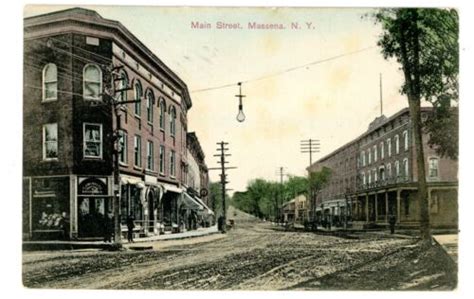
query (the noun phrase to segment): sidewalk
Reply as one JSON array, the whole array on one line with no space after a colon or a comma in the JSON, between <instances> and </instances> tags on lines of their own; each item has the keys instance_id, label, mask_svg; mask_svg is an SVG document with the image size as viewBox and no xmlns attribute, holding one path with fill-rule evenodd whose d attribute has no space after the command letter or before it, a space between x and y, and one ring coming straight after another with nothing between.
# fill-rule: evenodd
<instances>
[{"instance_id":1,"label":"sidewalk","mask_svg":"<svg viewBox=\"0 0 474 299\"><path fill-rule=\"evenodd\" d=\"M442 235L433 235L433 237L456 263L458 262L458 235L456 234L444 234Z\"/></svg>"},{"instance_id":2,"label":"sidewalk","mask_svg":"<svg viewBox=\"0 0 474 299\"><path fill-rule=\"evenodd\" d=\"M102 241L72 241L50 240L45 241L23 241L23 250L67 250L91 248L100 249L104 249L104 250L113 248L113 244ZM127 240L122 239L122 243L125 248L129 248L133 244L139 244L145 242L152 242L159 241L176 240L197 237L218 233L217 225L211 227L194 230L181 233L176 233L172 234L168 233L149 237L137 238L134 243L128 243Z\"/></svg>"}]
</instances>

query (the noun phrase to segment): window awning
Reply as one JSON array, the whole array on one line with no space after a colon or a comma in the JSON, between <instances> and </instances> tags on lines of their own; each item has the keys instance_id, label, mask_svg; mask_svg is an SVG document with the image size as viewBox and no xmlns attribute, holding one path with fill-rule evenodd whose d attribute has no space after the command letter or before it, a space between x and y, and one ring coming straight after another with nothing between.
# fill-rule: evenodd
<instances>
[{"instance_id":1,"label":"window awning","mask_svg":"<svg viewBox=\"0 0 474 299\"><path fill-rule=\"evenodd\" d=\"M201 205L192 197L187 193L185 192L183 192L181 197L182 201L189 209L196 210L204 210L204 207Z\"/></svg>"}]
</instances>

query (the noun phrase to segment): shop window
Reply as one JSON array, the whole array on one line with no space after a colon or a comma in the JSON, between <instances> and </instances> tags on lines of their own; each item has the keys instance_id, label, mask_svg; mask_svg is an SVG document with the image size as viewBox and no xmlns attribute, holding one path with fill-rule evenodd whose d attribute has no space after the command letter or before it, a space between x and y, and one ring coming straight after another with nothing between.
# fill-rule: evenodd
<instances>
[{"instance_id":1,"label":"shop window","mask_svg":"<svg viewBox=\"0 0 474 299\"><path fill-rule=\"evenodd\" d=\"M58 136L57 123L53 123L51 124L47 124L43 125L43 160L57 160L58 158Z\"/></svg>"},{"instance_id":2,"label":"shop window","mask_svg":"<svg viewBox=\"0 0 474 299\"><path fill-rule=\"evenodd\" d=\"M83 95L84 99L89 100L101 100L102 84L102 74L100 68L96 65L92 64L88 64L84 66L83 73Z\"/></svg>"},{"instance_id":3,"label":"shop window","mask_svg":"<svg viewBox=\"0 0 474 299\"><path fill-rule=\"evenodd\" d=\"M84 144L83 146L84 150L83 154L85 158L102 158L102 125L98 124L84 123L83 132L84 140Z\"/></svg>"},{"instance_id":4,"label":"shop window","mask_svg":"<svg viewBox=\"0 0 474 299\"><path fill-rule=\"evenodd\" d=\"M42 90L43 92L43 101L52 101L57 100L57 68L55 64L51 63L49 63L44 67L43 72L43 86Z\"/></svg>"}]
</instances>

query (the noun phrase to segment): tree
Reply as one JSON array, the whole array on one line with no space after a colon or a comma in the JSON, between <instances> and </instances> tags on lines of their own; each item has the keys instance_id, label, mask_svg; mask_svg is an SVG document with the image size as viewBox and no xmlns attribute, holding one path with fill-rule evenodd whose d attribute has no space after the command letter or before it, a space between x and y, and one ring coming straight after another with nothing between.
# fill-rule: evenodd
<instances>
[{"instance_id":1,"label":"tree","mask_svg":"<svg viewBox=\"0 0 474 299\"><path fill-rule=\"evenodd\" d=\"M311 201L312 217L312 221L314 224L316 212L316 205L317 193L325 187L329 181L332 173L331 169L327 167L321 167L323 168L319 171L310 172L308 178L309 192Z\"/></svg>"},{"instance_id":2,"label":"tree","mask_svg":"<svg viewBox=\"0 0 474 299\"><path fill-rule=\"evenodd\" d=\"M382 25L383 32L378 42L386 59L394 57L401 65L405 81L401 88L401 93L407 96L414 139L418 174L418 198L420 214L420 231L422 239L426 241L431 241L428 199L422 138L422 125L420 109L421 99L433 103L434 116L426 127L431 137L429 143L433 146L437 146L438 152L457 156L457 150L448 149L453 144L445 144L445 138L441 137L437 129L445 126L438 120L443 119L444 114L438 112L449 111L452 102L458 100L458 16L456 11L452 9L426 9L402 8L400 9L380 9L374 16L376 21Z\"/></svg>"}]
</instances>

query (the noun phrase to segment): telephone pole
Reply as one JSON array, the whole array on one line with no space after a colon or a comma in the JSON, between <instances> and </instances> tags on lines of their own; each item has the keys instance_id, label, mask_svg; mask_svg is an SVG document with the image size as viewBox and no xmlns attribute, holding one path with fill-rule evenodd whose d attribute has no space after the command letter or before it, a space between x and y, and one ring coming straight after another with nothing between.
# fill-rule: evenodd
<instances>
[{"instance_id":1,"label":"telephone pole","mask_svg":"<svg viewBox=\"0 0 474 299\"><path fill-rule=\"evenodd\" d=\"M312 154L315 153L319 153L320 147L320 141L317 139L310 139L312 138L305 140L301 140L300 147L301 153L309 153L309 167L311 167L312 163ZM308 196L311 203L311 219L313 228L316 220L316 199L315 195L311 186L311 184L309 181L308 192Z\"/></svg>"},{"instance_id":2,"label":"telephone pole","mask_svg":"<svg viewBox=\"0 0 474 299\"><path fill-rule=\"evenodd\" d=\"M216 143L220 147L216 150L220 153L213 155L220 158L217 163L220 164L220 167L213 168L209 168L209 170L221 170L220 179L221 186L222 206L222 216L221 229L222 233L226 233L226 198L225 200L226 192L230 189L226 189L226 184L230 182L227 179L226 170L232 169L236 169L238 167L225 167L229 162L224 158L232 155L225 153L230 149L227 147L229 143L223 141Z\"/></svg>"},{"instance_id":3,"label":"telephone pole","mask_svg":"<svg viewBox=\"0 0 474 299\"><path fill-rule=\"evenodd\" d=\"M114 165L113 169L114 173L114 199L113 203L114 217L114 242L116 246L120 248L122 246L120 216L120 176L119 155L123 149L120 146L120 139L124 137L121 133L121 121L120 106L124 104L141 102L141 100L123 101L117 99L117 93L121 93L131 89L132 88L128 86L124 88L116 89L116 82L123 80L117 72L125 66L122 65L118 66L112 67L111 74L113 83L110 90L106 90L104 94L105 98L105 103L109 105L113 110L116 123L113 133L113 156Z\"/></svg>"},{"instance_id":4,"label":"telephone pole","mask_svg":"<svg viewBox=\"0 0 474 299\"><path fill-rule=\"evenodd\" d=\"M280 217L279 212L279 208L280 204L283 204L283 176L287 174L283 171L285 171L285 168L282 166L280 166L278 172L279 178L280 176L280 181L279 196L280 200L277 199L276 206L276 217L278 221Z\"/></svg>"}]
</instances>

